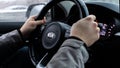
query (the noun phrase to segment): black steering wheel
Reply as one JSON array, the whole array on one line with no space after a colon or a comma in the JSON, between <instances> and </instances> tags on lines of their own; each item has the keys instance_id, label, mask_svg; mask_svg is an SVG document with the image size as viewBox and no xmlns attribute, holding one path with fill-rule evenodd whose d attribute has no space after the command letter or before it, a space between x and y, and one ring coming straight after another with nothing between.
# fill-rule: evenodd
<instances>
[{"instance_id":1,"label":"black steering wheel","mask_svg":"<svg viewBox=\"0 0 120 68\"><path fill-rule=\"evenodd\" d=\"M43 26L38 26L36 30L34 32L31 39L30 40L30 44L29 49L30 57L34 65L36 66L38 63L43 66L46 66L47 64L57 51L65 39L69 36L70 32L70 28L71 26L67 24L64 23L66 22L56 21L52 21L48 24L42 25ZM71 1L74 2L76 6L79 11L79 19L80 19L87 16L88 14L89 16L88 10L84 2L82 1L84 0L68 0L67 1ZM46 14L47 14L48 10L55 6L59 3L63 1L66 1L66 0L53 0L51 1L46 5L45 6L39 14L37 18L35 19L38 20L39 20L43 19Z\"/></svg>"}]
</instances>

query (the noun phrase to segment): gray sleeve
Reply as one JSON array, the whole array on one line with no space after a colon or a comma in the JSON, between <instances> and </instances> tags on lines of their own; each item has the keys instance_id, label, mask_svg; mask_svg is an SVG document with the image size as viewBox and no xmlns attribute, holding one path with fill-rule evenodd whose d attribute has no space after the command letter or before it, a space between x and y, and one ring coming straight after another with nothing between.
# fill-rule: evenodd
<instances>
[{"instance_id":1,"label":"gray sleeve","mask_svg":"<svg viewBox=\"0 0 120 68\"><path fill-rule=\"evenodd\" d=\"M62 45L58 51L51 60L48 64L46 68L84 68L84 63L88 60L89 56L88 53L83 45L83 42L78 40L73 39L69 39L65 41Z\"/></svg>"},{"instance_id":2,"label":"gray sleeve","mask_svg":"<svg viewBox=\"0 0 120 68\"><path fill-rule=\"evenodd\" d=\"M7 33L1 36L0 37L0 63L6 59L6 58L10 56L15 52L17 52L15 51L22 47L23 42L18 31L16 30L13 31L8 33Z\"/></svg>"}]
</instances>

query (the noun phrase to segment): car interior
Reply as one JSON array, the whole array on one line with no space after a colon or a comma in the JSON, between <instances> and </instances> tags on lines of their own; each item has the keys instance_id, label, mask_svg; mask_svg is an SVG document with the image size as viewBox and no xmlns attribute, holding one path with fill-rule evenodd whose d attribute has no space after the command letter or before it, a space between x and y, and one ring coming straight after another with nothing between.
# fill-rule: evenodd
<instances>
[{"instance_id":1,"label":"car interior","mask_svg":"<svg viewBox=\"0 0 120 68\"><path fill-rule=\"evenodd\" d=\"M39 62L41 67L45 67L50 60L55 54L57 52L61 45L68 36L69 38L70 30L70 29L73 23L74 23L80 19L92 14L96 16L96 20L100 29L100 39L97 41L90 47L87 50L89 54L89 60L85 64L85 68L118 68L120 67L119 64L120 58L119 54L120 50L120 16L119 5L105 2L85 2L81 0L51 0L50 2L43 4L44 3L33 4L29 6L27 10L26 15L27 18L33 15L37 15L36 21L37 20L41 19L45 16L47 21L45 25L39 26L36 29L28 40L24 47L20 49L14 54L2 63L0 63L0 68L35 68ZM0 35L2 35L13 30L18 29L25 23L23 22L6 22L0 21ZM53 36L52 36L48 34L53 34ZM54 33L56 37L54 39ZM42 9L41 7L42 5ZM52 41L51 39L52 37Z\"/></svg>"}]
</instances>

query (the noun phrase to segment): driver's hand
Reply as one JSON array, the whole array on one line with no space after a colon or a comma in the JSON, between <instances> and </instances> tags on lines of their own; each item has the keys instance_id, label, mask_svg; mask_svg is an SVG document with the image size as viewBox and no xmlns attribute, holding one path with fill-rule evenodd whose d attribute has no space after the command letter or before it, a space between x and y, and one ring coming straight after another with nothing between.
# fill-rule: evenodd
<instances>
[{"instance_id":1,"label":"driver's hand","mask_svg":"<svg viewBox=\"0 0 120 68\"><path fill-rule=\"evenodd\" d=\"M33 16L29 17L22 27L20 29L21 32L24 38L25 36L27 38L29 35L37 26L45 23L45 19L41 20L39 20L35 21L36 16Z\"/></svg>"},{"instance_id":2,"label":"driver's hand","mask_svg":"<svg viewBox=\"0 0 120 68\"><path fill-rule=\"evenodd\" d=\"M90 15L80 20L73 24L73 26L72 26L70 35L73 36L77 37L84 41L87 45L88 47L93 44L93 43L99 39L100 35L99 36L100 27L99 29L98 24L99 23L95 22L96 17L94 15Z\"/></svg>"}]
</instances>

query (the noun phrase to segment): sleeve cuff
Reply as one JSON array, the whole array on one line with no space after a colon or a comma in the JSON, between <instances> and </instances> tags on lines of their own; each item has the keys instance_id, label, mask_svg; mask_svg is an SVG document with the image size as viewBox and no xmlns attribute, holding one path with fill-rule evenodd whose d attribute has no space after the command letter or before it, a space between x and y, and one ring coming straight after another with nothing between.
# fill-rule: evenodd
<instances>
[{"instance_id":1,"label":"sleeve cuff","mask_svg":"<svg viewBox=\"0 0 120 68\"><path fill-rule=\"evenodd\" d=\"M18 28L17 30L20 35L20 36L24 43L25 43L26 40L23 36L20 30Z\"/></svg>"},{"instance_id":2,"label":"sleeve cuff","mask_svg":"<svg viewBox=\"0 0 120 68\"><path fill-rule=\"evenodd\" d=\"M66 39L75 39L81 41L83 41L79 38L74 36L71 36ZM83 46L88 50L88 48L86 44L84 42Z\"/></svg>"}]
</instances>

